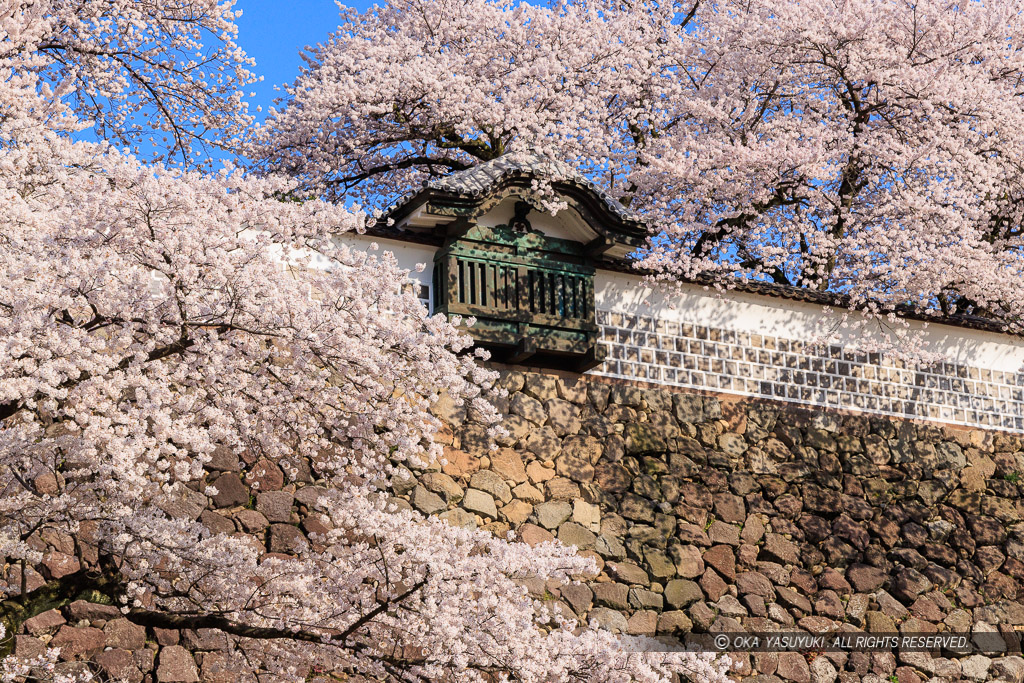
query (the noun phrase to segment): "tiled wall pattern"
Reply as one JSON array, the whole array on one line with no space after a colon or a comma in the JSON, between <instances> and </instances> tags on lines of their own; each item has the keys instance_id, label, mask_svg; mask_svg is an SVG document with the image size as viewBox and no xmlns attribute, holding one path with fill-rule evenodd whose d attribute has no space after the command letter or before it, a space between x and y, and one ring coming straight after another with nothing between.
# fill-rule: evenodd
<instances>
[{"instance_id":1,"label":"tiled wall pattern","mask_svg":"<svg viewBox=\"0 0 1024 683\"><path fill-rule=\"evenodd\" d=\"M1024 373L999 372L950 363L922 367L834 347L806 347L802 341L664 321L650 317L597 310L597 316L607 354L606 362L588 374L779 400L886 415L1014 431L1024 431Z\"/></svg>"}]
</instances>

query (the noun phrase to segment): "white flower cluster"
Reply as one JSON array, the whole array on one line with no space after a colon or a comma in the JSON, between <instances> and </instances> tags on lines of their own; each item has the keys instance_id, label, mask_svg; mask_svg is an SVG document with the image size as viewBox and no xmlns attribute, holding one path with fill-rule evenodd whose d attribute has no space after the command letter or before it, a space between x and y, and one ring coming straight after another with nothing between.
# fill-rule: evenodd
<instances>
[{"instance_id":1,"label":"white flower cluster","mask_svg":"<svg viewBox=\"0 0 1024 683\"><path fill-rule=\"evenodd\" d=\"M97 579L130 620L214 618L242 653L239 666L283 680L303 681L312 666L330 672L408 679L666 681L680 669L710 680L724 680L722 664L695 655L646 657L621 651L613 635L564 621L527 597L515 579L528 574L569 577L586 573L591 565L560 545L535 548L387 509L371 483L389 479L399 462L438 460L443 453L432 437L441 425L427 410L443 393L492 424L497 413L482 398L495 377L462 352L471 341L442 316L429 318L415 295L401 287L408 277L390 255L372 256L340 246L332 236L361 225L362 218L324 201L283 202L295 184L275 177L252 179L234 171L213 176L145 164L107 145L73 141L70 135L87 123L131 137L136 114L173 92L188 111L164 110L182 129L217 125L237 113L229 77L181 54L199 52L199 35L216 34L223 48L208 54L241 68L244 58L233 45L230 5L212 0L67 2L30 2L0 16L0 106L0 541L0 555L15 563L40 561L39 538L71 538L84 581ZM207 465L218 449L279 463L287 472L309 462L328 491L317 507L326 530L288 555L270 554L250 535L213 532L201 515ZM4 660L4 682L54 663L53 651L37 661Z\"/></svg>"},{"instance_id":2,"label":"white flower cluster","mask_svg":"<svg viewBox=\"0 0 1024 683\"><path fill-rule=\"evenodd\" d=\"M295 175L312 195L357 196L370 206L417 190L425 180L527 148L572 164L653 224L655 235L639 265L665 283L705 276L728 284L736 275L848 296L846 306L863 314L889 339L886 350L929 360L928 353L886 318L906 305L936 316L979 315L1002 322L1013 332L1024 331L1024 189L1024 105L1018 84L1024 76L1024 5L1018 0L959 3L876 0L773 0L672 3L615 3L602 0L534 5L506 0L394 0L362 14L345 10L341 29L313 51L309 68L291 86L283 108L272 113L252 153L265 157L269 166Z\"/></svg>"},{"instance_id":3,"label":"white flower cluster","mask_svg":"<svg viewBox=\"0 0 1024 683\"><path fill-rule=\"evenodd\" d=\"M59 648L47 648L44 653L35 657L28 658L9 655L0 660L0 683L21 683L26 680L37 681L41 683L88 683L95 680L94 676L87 671L70 673L59 672L56 665L60 652ZM5 626L0 622L0 646L5 645L8 640Z\"/></svg>"}]
</instances>

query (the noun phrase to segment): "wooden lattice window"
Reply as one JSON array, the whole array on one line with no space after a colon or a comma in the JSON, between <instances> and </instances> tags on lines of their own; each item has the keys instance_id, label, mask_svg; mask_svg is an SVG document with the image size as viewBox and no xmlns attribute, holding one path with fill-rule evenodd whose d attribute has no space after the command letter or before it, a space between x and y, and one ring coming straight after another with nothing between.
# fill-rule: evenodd
<instances>
[{"instance_id":1,"label":"wooden lattice window","mask_svg":"<svg viewBox=\"0 0 1024 683\"><path fill-rule=\"evenodd\" d=\"M537 232L503 226L495 227L474 226L459 237L451 240L435 255L433 289L435 312L476 318L476 322L469 330L479 344L491 349L496 359L579 370L591 367L600 361L594 310L594 268L585 256L584 244L550 237Z\"/></svg>"}]
</instances>

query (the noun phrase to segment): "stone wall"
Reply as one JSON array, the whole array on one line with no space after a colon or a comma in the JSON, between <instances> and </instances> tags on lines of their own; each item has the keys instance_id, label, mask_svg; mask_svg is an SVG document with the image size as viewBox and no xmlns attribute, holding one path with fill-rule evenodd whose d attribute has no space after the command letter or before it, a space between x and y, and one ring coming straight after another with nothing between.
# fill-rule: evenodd
<instances>
[{"instance_id":1,"label":"stone wall","mask_svg":"<svg viewBox=\"0 0 1024 683\"><path fill-rule=\"evenodd\" d=\"M1024 625L1024 440L1016 436L881 418L810 411L771 402L724 402L719 398L596 380L506 370L500 383L510 392L502 404L508 434L490 451L484 431L451 406L439 405L436 412L449 423L447 464L419 473L396 492L419 511L499 532L515 529L528 544L556 537L597 558L602 573L588 585L530 585L532 592L617 632L669 636L690 632L799 630L813 632L860 630L877 633L1003 632L1009 651L1002 656L905 653L739 654L737 674L767 681L824 681L1023 680L1024 666L1014 628Z\"/></svg>"},{"instance_id":2,"label":"stone wall","mask_svg":"<svg viewBox=\"0 0 1024 683\"><path fill-rule=\"evenodd\" d=\"M500 402L507 433L492 450L483 427L442 401L434 410L445 422L446 464L429 467L394 485L398 504L499 533L513 529L531 545L557 537L597 559L601 574L584 586L527 582L532 593L581 617L625 633L676 636L687 632L862 629L870 632L1001 631L1019 654L961 657L909 653L739 654L737 675L753 680L897 682L1024 679L1024 665L1012 631L1024 623L1024 527L1021 488L1024 484L1024 441L1020 437L859 416L800 410L780 403L742 402L611 382L505 370L501 382L510 394ZM63 668L93 660L104 675L134 682L181 683L251 680L234 674L232 644L219 630L167 631L133 625L111 607L80 599L40 613L22 624L14 642L17 654L36 655L46 644L62 646ZM281 468L271 462L219 451L208 477L219 493L210 499L195 489L179 502L177 512L201 519L213 530L253 535L270 553L291 553L319 528L308 508L319 492L315 467ZM54 535L30 539L46 555L42 564L27 571L28 590L74 574L97 558L86 529L79 539ZM12 589L22 580L16 564L2 577Z\"/></svg>"}]
</instances>

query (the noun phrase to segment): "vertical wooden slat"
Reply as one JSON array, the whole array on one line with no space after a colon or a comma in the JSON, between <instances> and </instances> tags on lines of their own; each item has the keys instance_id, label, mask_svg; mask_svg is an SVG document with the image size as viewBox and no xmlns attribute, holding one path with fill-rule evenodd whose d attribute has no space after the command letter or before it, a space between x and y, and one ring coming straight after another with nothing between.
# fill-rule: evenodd
<instances>
[{"instance_id":1,"label":"vertical wooden slat","mask_svg":"<svg viewBox=\"0 0 1024 683\"><path fill-rule=\"evenodd\" d=\"M497 308L506 309L507 307L505 303L505 267L498 264L495 268L496 289L494 294L495 298L495 305Z\"/></svg>"},{"instance_id":2,"label":"vertical wooden slat","mask_svg":"<svg viewBox=\"0 0 1024 683\"><path fill-rule=\"evenodd\" d=\"M587 279L581 276L578 280L578 285L577 316L582 319L587 317L586 308Z\"/></svg>"},{"instance_id":3,"label":"vertical wooden slat","mask_svg":"<svg viewBox=\"0 0 1024 683\"><path fill-rule=\"evenodd\" d=\"M446 306L448 302L452 300L449 294L448 281L448 269L446 263L440 262L435 266L438 274L433 283L435 302L435 311L440 310L442 306Z\"/></svg>"},{"instance_id":4,"label":"vertical wooden slat","mask_svg":"<svg viewBox=\"0 0 1024 683\"><path fill-rule=\"evenodd\" d=\"M539 270L535 272L536 293L534 298L536 307L535 312L544 314L546 311L546 293L547 291L545 273Z\"/></svg>"},{"instance_id":5,"label":"vertical wooden slat","mask_svg":"<svg viewBox=\"0 0 1024 683\"><path fill-rule=\"evenodd\" d=\"M550 314L557 316L558 312L557 294L556 277L554 273L548 271L547 278L549 291L547 292L550 303Z\"/></svg>"},{"instance_id":6,"label":"vertical wooden slat","mask_svg":"<svg viewBox=\"0 0 1024 683\"><path fill-rule=\"evenodd\" d=\"M585 283L586 296L584 300L586 307L583 314L588 317L592 316L595 309L595 299L594 284L592 280Z\"/></svg>"},{"instance_id":7,"label":"vertical wooden slat","mask_svg":"<svg viewBox=\"0 0 1024 683\"><path fill-rule=\"evenodd\" d=\"M511 293L512 298L510 304L513 307L518 310L525 310L522 305L522 297L525 289L525 285L521 278L519 269L518 268L513 271L511 268L509 272L514 272L515 276L512 283L513 289Z\"/></svg>"},{"instance_id":8,"label":"vertical wooden slat","mask_svg":"<svg viewBox=\"0 0 1024 683\"><path fill-rule=\"evenodd\" d=\"M497 293L497 265L493 264L487 264L486 267L488 276L487 283L487 296L490 306L496 308L498 307Z\"/></svg>"},{"instance_id":9,"label":"vertical wooden slat","mask_svg":"<svg viewBox=\"0 0 1024 683\"><path fill-rule=\"evenodd\" d=\"M581 308L582 306L583 284L583 279L577 276L574 280L574 313L576 318L582 318Z\"/></svg>"},{"instance_id":10,"label":"vertical wooden slat","mask_svg":"<svg viewBox=\"0 0 1024 683\"><path fill-rule=\"evenodd\" d=\"M563 288L565 300L565 318L570 319L575 317L573 301L573 295L574 277L569 274L563 274Z\"/></svg>"},{"instance_id":11,"label":"vertical wooden slat","mask_svg":"<svg viewBox=\"0 0 1024 683\"><path fill-rule=\"evenodd\" d=\"M490 268L487 263L480 263L480 274L481 306L489 306L492 298L492 291L489 274Z\"/></svg>"},{"instance_id":12,"label":"vertical wooden slat","mask_svg":"<svg viewBox=\"0 0 1024 683\"><path fill-rule=\"evenodd\" d=\"M532 271L525 266L520 266L516 269L518 274L517 283L519 289L518 304L519 310L523 312L534 312L533 303L533 291L534 287Z\"/></svg>"},{"instance_id":13,"label":"vertical wooden slat","mask_svg":"<svg viewBox=\"0 0 1024 683\"><path fill-rule=\"evenodd\" d=\"M506 266L503 268L504 276L504 292L506 309L510 309L514 308L514 303L515 289L514 284L515 282L513 269Z\"/></svg>"},{"instance_id":14,"label":"vertical wooden slat","mask_svg":"<svg viewBox=\"0 0 1024 683\"><path fill-rule=\"evenodd\" d=\"M564 283L565 275L557 272L554 276L556 299L556 308L555 312L556 316L564 319L566 316Z\"/></svg>"},{"instance_id":15,"label":"vertical wooden slat","mask_svg":"<svg viewBox=\"0 0 1024 683\"><path fill-rule=\"evenodd\" d=\"M478 305L483 306L487 305L486 271L486 265L479 261L476 265L476 269L478 272Z\"/></svg>"},{"instance_id":16,"label":"vertical wooden slat","mask_svg":"<svg viewBox=\"0 0 1024 683\"><path fill-rule=\"evenodd\" d=\"M466 290L464 271L464 267L462 261L453 257L449 262L450 273L449 280L452 295L454 300L464 304L466 301Z\"/></svg>"}]
</instances>

